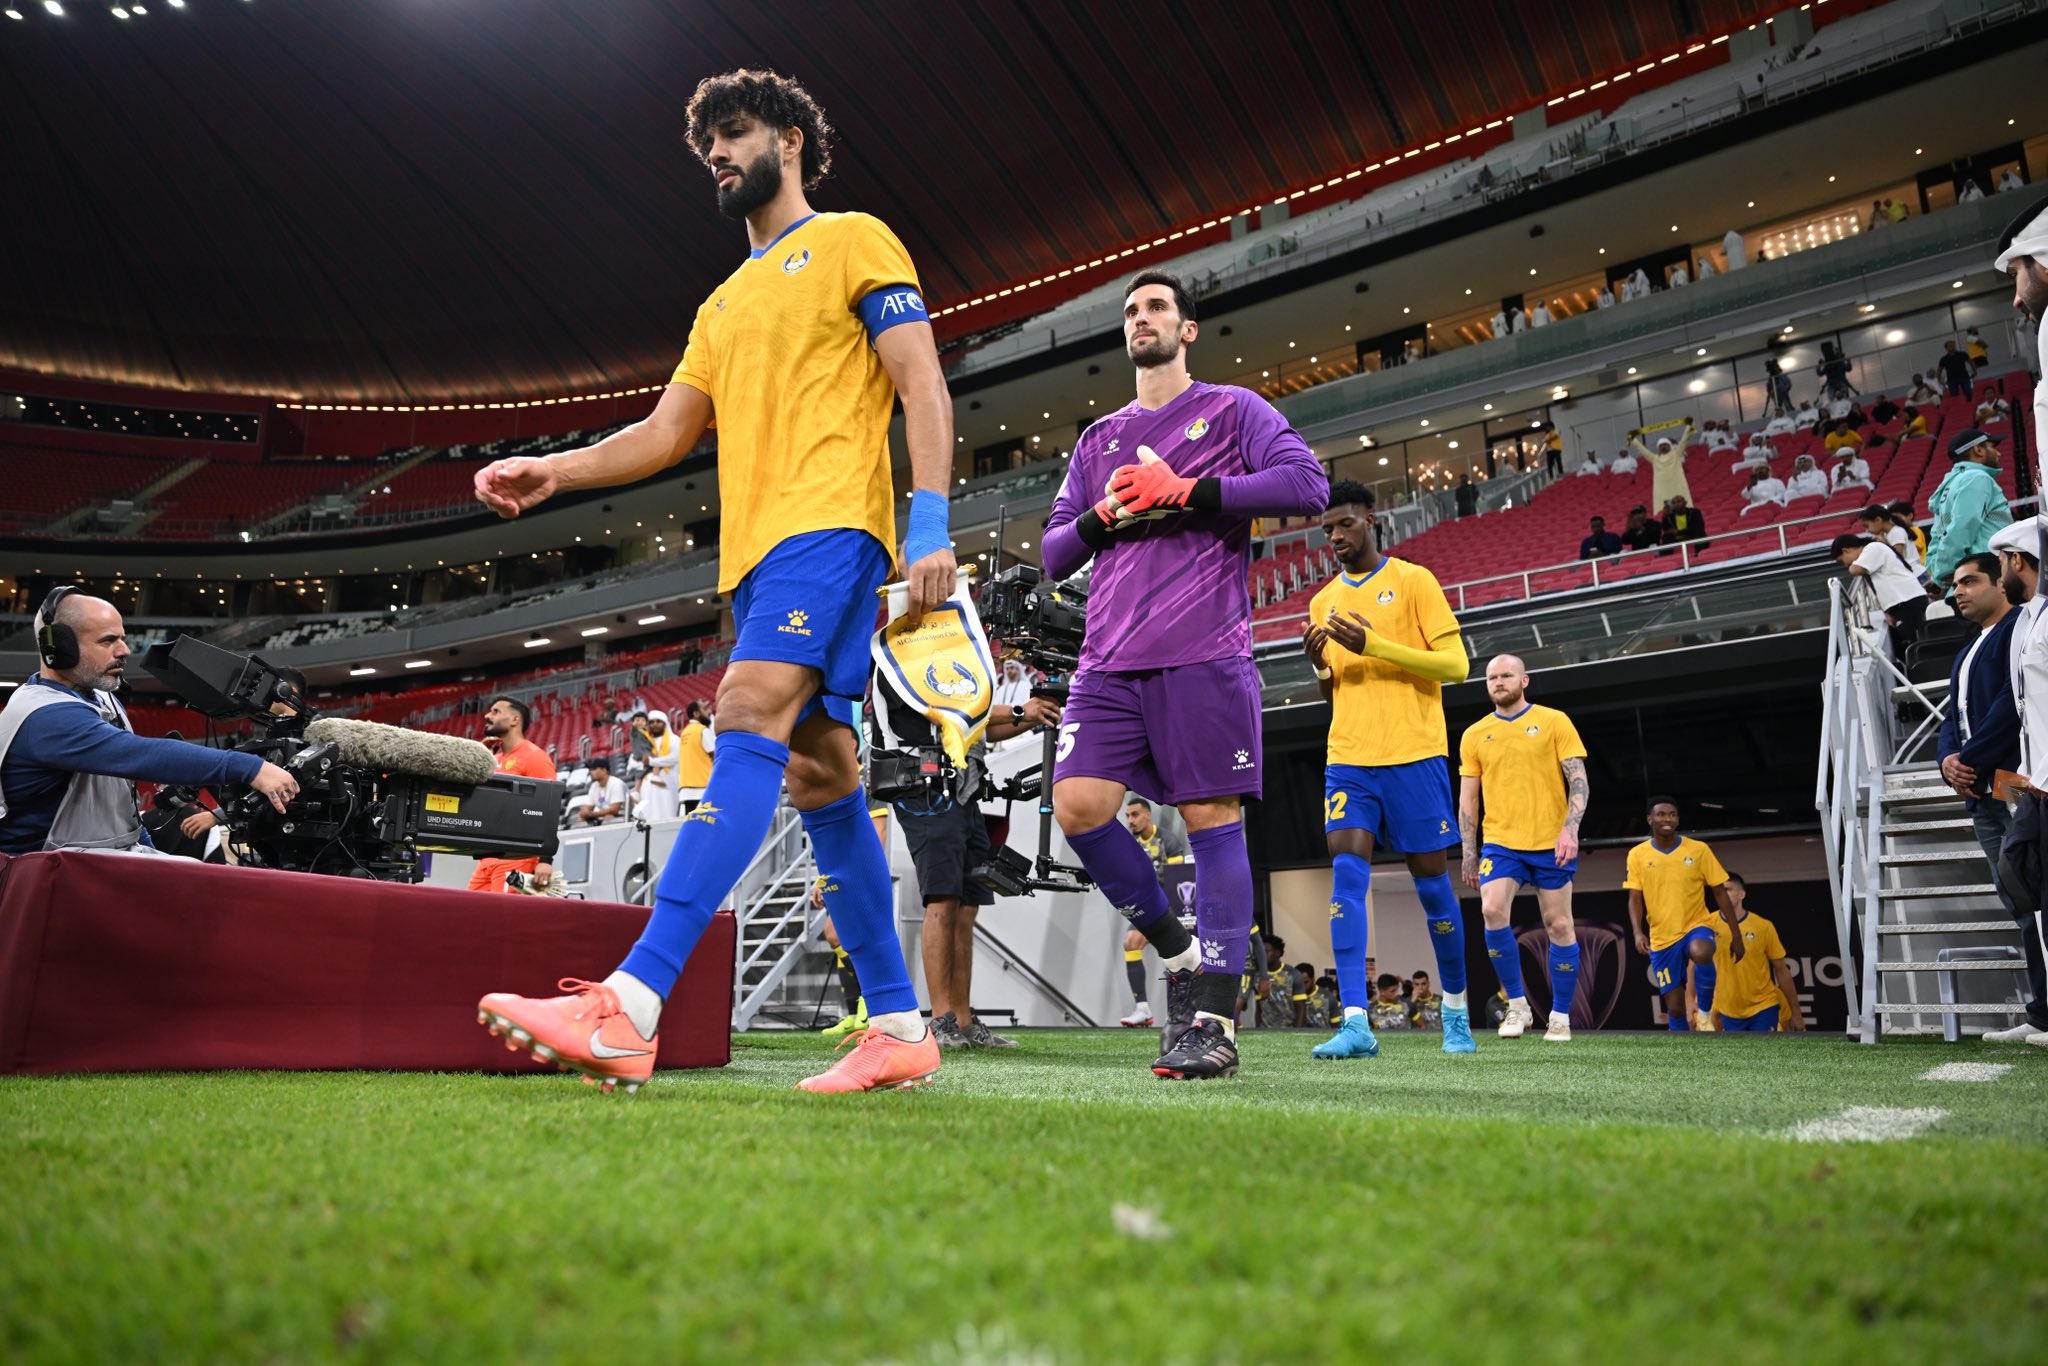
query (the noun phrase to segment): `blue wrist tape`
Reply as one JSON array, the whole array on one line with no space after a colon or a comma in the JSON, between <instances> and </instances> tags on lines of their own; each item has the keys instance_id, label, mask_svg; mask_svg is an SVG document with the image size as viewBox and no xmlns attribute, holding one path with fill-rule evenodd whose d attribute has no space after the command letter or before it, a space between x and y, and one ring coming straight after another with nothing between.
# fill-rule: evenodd
<instances>
[{"instance_id":1,"label":"blue wrist tape","mask_svg":"<svg viewBox=\"0 0 2048 1366\"><path fill-rule=\"evenodd\" d=\"M948 519L948 498L944 494L919 488L912 493L905 547L906 568L935 551L951 549Z\"/></svg>"}]
</instances>

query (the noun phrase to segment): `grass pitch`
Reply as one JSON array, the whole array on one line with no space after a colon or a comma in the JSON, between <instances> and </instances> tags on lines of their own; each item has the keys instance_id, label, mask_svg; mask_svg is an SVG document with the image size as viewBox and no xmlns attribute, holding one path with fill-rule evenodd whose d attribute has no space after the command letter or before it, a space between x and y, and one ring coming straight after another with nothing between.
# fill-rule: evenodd
<instances>
[{"instance_id":1,"label":"grass pitch","mask_svg":"<svg viewBox=\"0 0 2048 1366\"><path fill-rule=\"evenodd\" d=\"M1435 1036L1393 1036L1374 1062L1313 1063L1317 1034L1246 1034L1241 1077L1204 1085L1153 1080L1149 1033L1035 1031L1013 1053L949 1055L937 1088L867 1097L808 1097L790 1089L831 1055L809 1036L746 1036L725 1071L663 1074L637 1098L602 1097L568 1077L262 1073L0 1079L0 1356L10 1361L471 1360L1076 1363L1622 1360L2038 1360L2048 1290L2039 1243L2048 1179L2048 1053L1902 1040L1867 1050L1840 1040L1585 1035L1565 1046L1481 1039L1477 1057L1445 1058ZM1796 1141L1793 1130L1855 1107L1917 1112L1918 1136L1882 1142ZM1929 1069L1954 1061L2012 1064L1990 1082L1922 1080Z\"/></svg>"}]
</instances>

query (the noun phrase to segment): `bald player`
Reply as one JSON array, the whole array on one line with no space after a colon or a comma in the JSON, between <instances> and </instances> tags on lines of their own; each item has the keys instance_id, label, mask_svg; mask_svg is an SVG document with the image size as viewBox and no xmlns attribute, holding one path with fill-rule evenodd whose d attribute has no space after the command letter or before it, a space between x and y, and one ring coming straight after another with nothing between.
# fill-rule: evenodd
<instances>
[{"instance_id":1,"label":"bald player","mask_svg":"<svg viewBox=\"0 0 2048 1366\"><path fill-rule=\"evenodd\" d=\"M1527 701L1529 676L1520 657L1502 653L1488 663L1485 682L1494 710L1464 731L1459 748L1461 869L1465 885L1479 888L1488 952L1510 1006L1497 1034L1518 1039L1535 1020L1524 991L1518 942L1510 924L1512 903L1522 885L1533 886L1550 943L1549 964L1553 999L1545 1040L1568 1041L1580 961L1571 907L1580 826L1589 798L1585 748L1570 719L1562 712Z\"/></svg>"}]
</instances>

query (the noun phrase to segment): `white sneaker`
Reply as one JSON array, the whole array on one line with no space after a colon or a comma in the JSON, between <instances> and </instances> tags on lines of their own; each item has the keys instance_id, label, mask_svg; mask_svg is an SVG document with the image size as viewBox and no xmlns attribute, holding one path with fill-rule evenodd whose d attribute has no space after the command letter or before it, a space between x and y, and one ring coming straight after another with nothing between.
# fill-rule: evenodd
<instances>
[{"instance_id":1,"label":"white sneaker","mask_svg":"<svg viewBox=\"0 0 2048 1366\"><path fill-rule=\"evenodd\" d=\"M2019 1025L2006 1029L1986 1032L1981 1038L1987 1043L2031 1043L2035 1037L2044 1034L2030 1023L2023 1020Z\"/></svg>"},{"instance_id":2,"label":"white sneaker","mask_svg":"<svg viewBox=\"0 0 2048 1366\"><path fill-rule=\"evenodd\" d=\"M1549 1016L1546 1031L1544 1037L1546 1041L1570 1041L1572 1037L1568 1014L1553 1011Z\"/></svg>"},{"instance_id":3,"label":"white sneaker","mask_svg":"<svg viewBox=\"0 0 2048 1366\"><path fill-rule=\"evenodd\" d=\"M1505 1039L1521 1038L1527 1029L1535 1023L1533 1011L1524 998L1518 1002L1510 1001L1508 1012L1497 1031L1499 1037Z\"/></svg>"},{"instance_id":4,"label":"white sneaker","mask_svg":"<svg viewBox=\"0 0 2048 1366\"><path fill-rule=\"evenodd\" d=\"M1697 1012L1694 1027L1695 1032L1714 1032L1714 1027L1712 1021L1712 1016L1710 1012Z\"/></svg>"},{"instance_id":5,"label":"white sneaker","mask_svg":"<svg viewBox=\"0 0 2048 1366\"><path fill-rule=\"evenodd\" d=\"M2028 1037L2024 1042L2030 1045L2048 1049L2048 1031L2037 1031Z\"/></svg>"},{"instance_id":6,"label":"white sneaker","mask_svg":"<svg viewBox=\"0 0 2048 1366\"><path fill-rule=\"evenodd\" d=\"M1118 1020L1121 1026L1129 1028L1142 1028L1151 1026L1154 1021L1148 1003L1140 1002L1129 1015Z\"/></svg>"}]
</instances>

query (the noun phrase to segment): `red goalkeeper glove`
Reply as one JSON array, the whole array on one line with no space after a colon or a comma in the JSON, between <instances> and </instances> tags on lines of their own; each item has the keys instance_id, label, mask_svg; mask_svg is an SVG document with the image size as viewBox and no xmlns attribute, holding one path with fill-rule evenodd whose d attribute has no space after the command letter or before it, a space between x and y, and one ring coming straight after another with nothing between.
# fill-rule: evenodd
<instances>
[{"instance_id":1,"label":"red goalkeeper glove","mask_svg":"<svg viewBox=\"0 0 2048 1366\"><path fill-rule=\"evenodd\" d=\"M1197 480L1179 476L1147 446L1139 446L1140 464L1122 466L1114 472L1109 483L1109 493L1130 515L1161 514L1186 511L1195 491Z\"/></svg>"}]
</instances>

